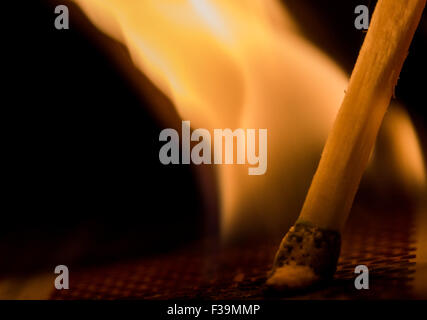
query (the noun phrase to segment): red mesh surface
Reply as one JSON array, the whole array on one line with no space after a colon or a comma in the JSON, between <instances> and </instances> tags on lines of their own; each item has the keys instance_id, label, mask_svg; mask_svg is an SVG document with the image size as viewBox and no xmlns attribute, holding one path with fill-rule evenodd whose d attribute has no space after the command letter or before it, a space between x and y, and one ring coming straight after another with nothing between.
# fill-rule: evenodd
<instances>
[{"instance_id":1,"label":"red mesh surface","mask_svg":"<svg viewBox=\"0 0 427 320\"><path fill-rule=\"evenodd\" d=\"M211 254L196 248L188 248L175 253L105 266L74 271L70 281L70 290L55 291L51 298L56 299L150 299L192 298L213 299L251 299L278 298L265 291L263 285L273 260L274 255L280 240L223 249ZM343 236L342 251L335 279L325 286L305 293L290 296L286 298L335 299L366 298L411 298L411 282L415 267L415 241L411 238L414 228L412 215L404 212L377 212L357 211L352 214ZM370 290L356 290L354 286L354 268L361 264L367 265L370 272Z\"/></svg>"}]
</instances>

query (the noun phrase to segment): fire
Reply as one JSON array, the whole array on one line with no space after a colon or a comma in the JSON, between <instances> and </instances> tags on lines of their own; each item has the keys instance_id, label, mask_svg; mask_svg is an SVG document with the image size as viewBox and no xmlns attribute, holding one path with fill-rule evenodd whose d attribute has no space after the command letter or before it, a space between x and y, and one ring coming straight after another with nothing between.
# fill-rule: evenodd
<instances>
[{"instance_id":1,"label":"fire","mask_svg":"<svg viewBox=\"0 0 427 320\"><path fill-rule=\"evenodd\" d=\"M372 184L371 188L375 189L377 193L383 193L386 197L390 190L399 193L399 196L411 197L416 199L425 200L426 192L426 169L421 147L417 134L409 115L402 106L396 103L391 105L390 109L384 120L383 126L378 138L377 145L372 158L371 165L368 169L367 174L369 178L368 182Z\"/></svg>"},{"instance_id":2,"label":"fire","mask_svg":"<svg viewBox=\"0 0 427 320\"><path fill-rule=\"evenodd\" d=\"M224 239L249 233L283 233L295 219L299 212L318 160L323 145L344 95L348 80L344 72L316 48L299 35L296 24L278 0L243 0L239 1L221 0L75 0L98 28L109 36L126 45L134 63L174 104L182 119L191 121L192 125L212 130L216 128L268 128L268 172L262 176L248 176L246 167L230 165L216 166L219 183L221 202L221 226Z\"/></svg>"}]
</instances>

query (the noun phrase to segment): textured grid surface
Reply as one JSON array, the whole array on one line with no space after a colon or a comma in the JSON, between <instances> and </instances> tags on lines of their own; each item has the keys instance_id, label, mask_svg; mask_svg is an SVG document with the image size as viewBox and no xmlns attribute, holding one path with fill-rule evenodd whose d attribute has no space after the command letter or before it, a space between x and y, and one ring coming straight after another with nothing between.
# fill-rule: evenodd
<instances>
[{"instance_id":1,"label":"textured grid surface","mask_svg":"<svg viewBox=\"0 0 427 320\"><path fill-rule=\"evenodd\" d=\"M278 298L265 291L263 285L279 242L275 240L260 244L218 250L214 253L206 254L196 248L190 248L171 254L101 267L81 270L73 273L70 286L73 289L53 292L52 299L169 299L173 298L230 299L251 299ZM413 215L402 212L371 213L360 210L352 214L343 237L342 251L335 279L327 285L309 292L291 296L286 298L334 299L367 298L411 298L411 282L415 269L415 242L410 235L414 233ZM368 266L370 273L370 290L355 290L354 285L354 267L361 264Z\"/></svg>"}]
</instances>

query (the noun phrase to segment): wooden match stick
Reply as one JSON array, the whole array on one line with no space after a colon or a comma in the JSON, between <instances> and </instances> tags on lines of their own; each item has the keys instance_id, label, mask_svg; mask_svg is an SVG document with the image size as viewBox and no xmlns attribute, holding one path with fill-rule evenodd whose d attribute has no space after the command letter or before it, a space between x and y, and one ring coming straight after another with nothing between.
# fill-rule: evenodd
<instances>
[{"instance_id":1,"label":"wooden match stick","mask_svg":"<svg viewBox=\"0 0 427 320\"><path fill-rule=\"evenodd\" d=\"M322 156L299 217L296 223L285 236L276 255L272 271L266 284L276 289L293 289L306 287L319 281L332 278L335 272L340 250L341 231L346 221L362 176L373 148L383 118L387 109L414 34L427 0L378 0L370 26L351 76L348 89L323 151Z\"/></svg>"}]
</instances>

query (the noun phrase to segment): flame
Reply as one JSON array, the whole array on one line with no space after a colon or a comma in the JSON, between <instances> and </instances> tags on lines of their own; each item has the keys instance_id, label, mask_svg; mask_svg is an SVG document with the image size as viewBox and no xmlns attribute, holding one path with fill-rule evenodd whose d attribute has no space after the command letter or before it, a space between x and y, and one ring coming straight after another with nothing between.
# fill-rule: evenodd
<instances>
[{"instance_id":1,"label":"flame","mask_svg":"<svg viewBox=\"0 0 427 320\"><path fill-rule=\"evenodd\" d=\"M75 0L98 28L109 36L126 45L134 63L159 89L171 99L183 120L190 120L194 128L245 128L268 128L268 172L263 176L247 176L247 169L240 166L217 166L221 201L221 230L225 238L254 231L282 234L297 216L318 161L322 147L344 95L348 80L343 71L299 34L295 23L278 0L144 0Z\"/></svg>"},{"instance_id":2,"label":"flame","mask_svg":"<svg viewBox=\"0 0 427 320\"><path fill-rule=\"evenodd\" d=\"M426 195L426 172L425 163L418 135L409 115L403 107L396 103L392 103L389 111L385 117L382 129L379 135L376 148L372 158L371 165L368 170L369 181L375 189L376 193L382 193L388 197L392 189L401 196L411 197L423 201Z\"/></svg>"},{"instance_id":3,"label":"flame","mask_svg":"<svg viewBox=\"0 0 427 320\"><path fill-rule=\"evenodd\" d=\"M401 175L401 179L408 189L422 190L426 183L426 172L424 165L424 161L419 140L414 127L408 114L404 109L398 107L394 112L390 112L388 116L388 120L384 125L384 129L388 134L392 142L390 150L391 156L396 158L395 173Z\"/></svg>"}]
</instances>

